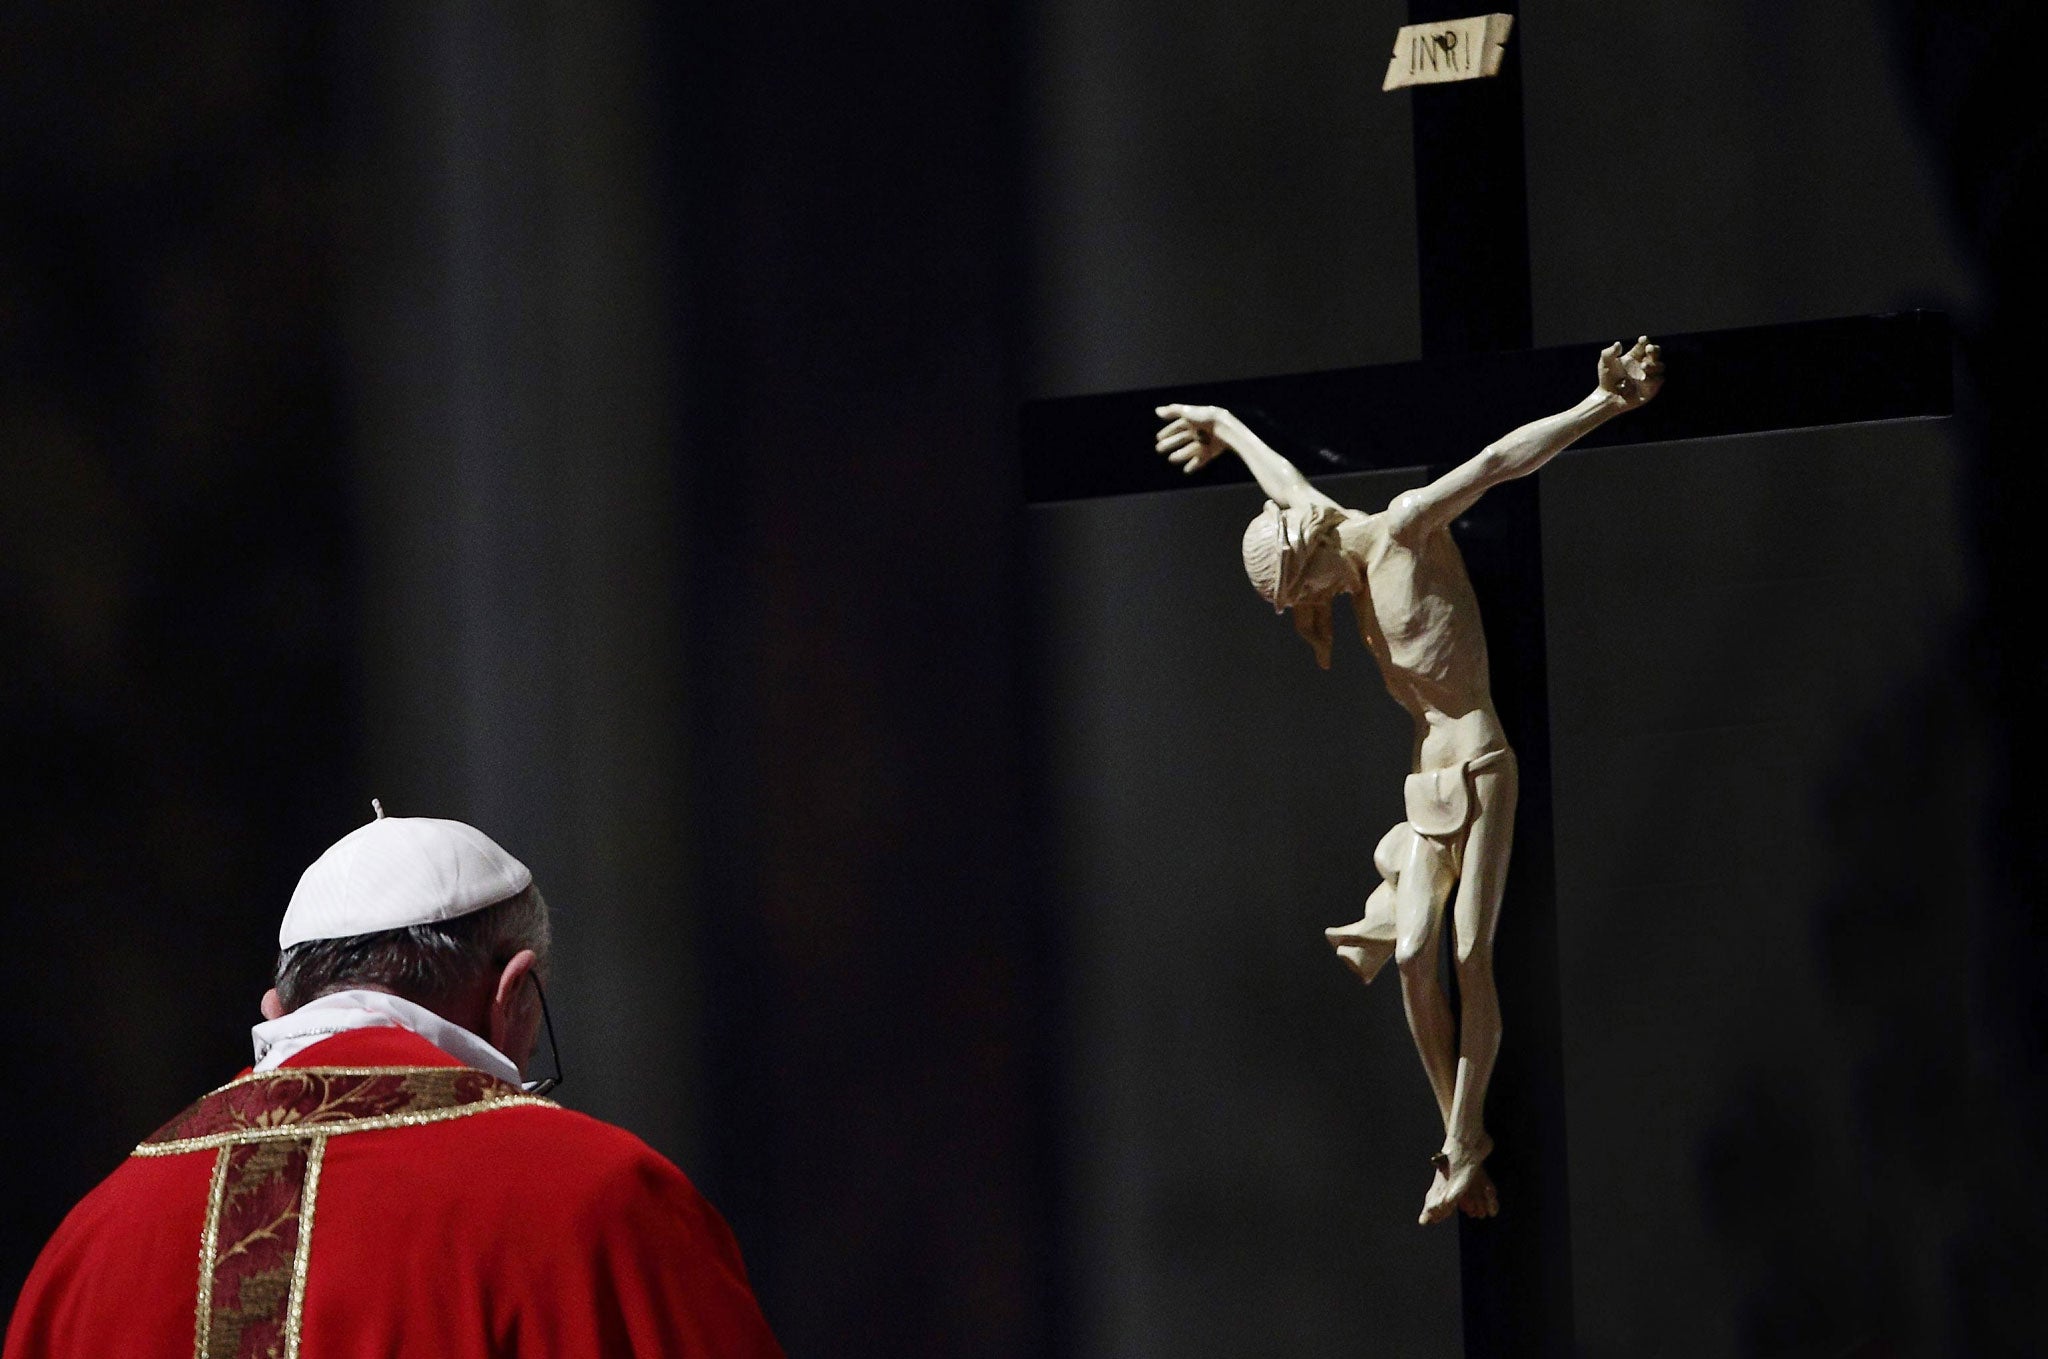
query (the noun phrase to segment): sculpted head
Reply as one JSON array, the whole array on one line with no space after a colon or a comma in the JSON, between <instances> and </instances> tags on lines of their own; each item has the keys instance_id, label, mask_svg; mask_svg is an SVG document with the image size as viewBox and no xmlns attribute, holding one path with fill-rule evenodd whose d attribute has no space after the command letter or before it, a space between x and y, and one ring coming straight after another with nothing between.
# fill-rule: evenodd
<instances>
[{"instance_id":1,"label":"sculpted head","mask_svg":"<svg viewBox=\"0 0 2048 1359\"><path fill-rule=\"evenodd\" d=\"M1241 547L1246 573L1258 594L1278 611L1293 610L1296 629L1312 647L1322 668L1329 669L1332 640L1332 601L1339 594L1355 591L1359 583L1357 572L1342 550L1337 531L1345 512L1333 506L1317 504L1299 505L1283 509L1270 499L1247 527Z\"/></svg>"}]
</instances>

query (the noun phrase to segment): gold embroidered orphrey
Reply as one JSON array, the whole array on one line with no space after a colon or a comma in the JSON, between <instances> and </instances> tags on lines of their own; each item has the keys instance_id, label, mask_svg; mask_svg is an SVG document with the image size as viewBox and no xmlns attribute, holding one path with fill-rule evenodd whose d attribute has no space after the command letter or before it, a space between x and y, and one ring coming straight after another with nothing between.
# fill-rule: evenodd
<instances>
[{"instance_id":1,"label":"gold embroidered orphrey","mask_svg":"<svg viewBox=\"0 0 2048 1359\"><path fill-rule=\"evenodd\" d=\"M317 1193L327 1144L333 1136L431 1123L509 1107L553 1105L483 1072L459 1067L282 1068L239 1078L202 1098L134 1149L134 1156L149 1157L216 1151L199 1254L194 1359L297 1359Z\"/></svg>"}]
</instances>

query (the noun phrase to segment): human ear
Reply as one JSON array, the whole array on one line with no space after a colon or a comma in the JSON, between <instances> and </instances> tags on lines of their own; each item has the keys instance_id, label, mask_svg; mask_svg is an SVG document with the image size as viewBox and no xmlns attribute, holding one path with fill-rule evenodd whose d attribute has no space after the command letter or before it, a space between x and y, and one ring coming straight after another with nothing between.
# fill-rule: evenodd
<instances>
[{"instance_id":1,"label":"human ear","mask_svg":"<svg viewBox=\"0 0 2048 1359\"><path fill-rule=\"evenodd\" d=\"M259 1009L266 1021L273 1021L283 1017L286 1010L275 987L267 990L259 1003Z\"/></svg>"},{"instance_id":2,"label":"human ear","mask_svg":"<svg viewBox=\"0 0 2048 1359\"><path fill-rule=\"evenodd\" d=\"M539 1026L538 1005L523 996L524 985L538 961L534 950L525 949L516 954L505 964L496 981L488 1022L488 1041L523 1070L537 1041Z\"/></svg>"}]
</instances>

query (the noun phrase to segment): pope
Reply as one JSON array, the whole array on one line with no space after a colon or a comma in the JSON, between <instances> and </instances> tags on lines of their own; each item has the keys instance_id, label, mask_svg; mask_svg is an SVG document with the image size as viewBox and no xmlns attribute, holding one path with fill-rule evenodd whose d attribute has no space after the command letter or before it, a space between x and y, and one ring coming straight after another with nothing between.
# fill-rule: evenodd
<instances>
[{"instance_id":1,"label":"pope","mask_svg":"<svg viewBox=\"0 0 2048 1359\"><path fill-rule=\"evenodd\" d=\"M444 819L383 817L341 838L305 871L282 919L275 987L262 998L253 1066L155 1131L66 1218L30 1273L7 1333L3 1359L62 1359L113 1354L168 1359L322 1356L779 1356L728 1227L679 1170L631 1134L543 1099L553 1080L523 1080L546 1018L541 980L551 951L548 909L528 869L475 827Z\"/></svg>"}]
</instances>

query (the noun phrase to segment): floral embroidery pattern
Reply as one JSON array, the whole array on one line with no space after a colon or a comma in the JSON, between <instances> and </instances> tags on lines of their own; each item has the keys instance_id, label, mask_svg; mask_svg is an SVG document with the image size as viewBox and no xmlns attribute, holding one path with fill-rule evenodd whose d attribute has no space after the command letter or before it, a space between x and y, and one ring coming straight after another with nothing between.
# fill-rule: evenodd
<instances>
[{"instance_id":1,"label":"floral embroidery pattern","mask_svg":"<svg viewBox=\"0 0 2048 1359\"><path fill-rule=\"evenodd\" d=\"M283 1068L242 1078L205 1096L154 1133L135 1150L137 1155L161 1155L252 1139L290 1139L426 1121L477 1110L481 1106L547 1103L483 1072L459 1067L327 1068Z\"/></svg>"},{"instance_id":2,"label":"floral embroidery pattern","mask_svg":"<svg viewBox=\"0 0 2048 1359\"><path fill-rule=\"evenodd\" d=\"M292 1359L298 1351L298 1314L304 1287L303 1261L310 1238L311 1211L317 1187L317 1162L325 1150L324 1136L298 1141L269 1140L221 1147L205 1245L211 1248L209 1260L203 1253L202 1307L195 1346L196 1359Z\"/></svg>"}]
</instances>

